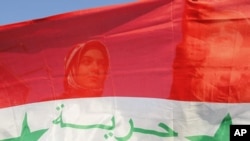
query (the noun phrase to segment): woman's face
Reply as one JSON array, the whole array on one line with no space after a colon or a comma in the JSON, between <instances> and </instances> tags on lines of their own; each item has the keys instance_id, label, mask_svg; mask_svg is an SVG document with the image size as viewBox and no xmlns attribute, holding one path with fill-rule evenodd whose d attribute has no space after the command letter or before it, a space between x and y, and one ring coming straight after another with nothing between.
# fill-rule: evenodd
<instances>
[{"instance_id":1,"label":"woman's face","mask_svg":"<svg viewBox=\"0 0 250 141\"><path fill-rule=\"evenodd\" d=\"M80 85L86 88L94 89L103 88L104 82L106 77L107 69L107 64L104 56L102 52L97 49L89 49L91 50L87 50L81 57L80 63L76 77L76 82Z\"/></svg>"}]
</instances>

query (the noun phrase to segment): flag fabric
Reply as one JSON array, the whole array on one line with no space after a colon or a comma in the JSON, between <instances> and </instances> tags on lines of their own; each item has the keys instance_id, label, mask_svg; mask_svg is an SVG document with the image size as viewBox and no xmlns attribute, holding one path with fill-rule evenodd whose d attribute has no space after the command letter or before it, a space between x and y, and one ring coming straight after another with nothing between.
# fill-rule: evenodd
<instances>
[{"instance_id":1,"label":"flag fabric","mask_svg":"<svg viewBox=\"0 0 250 141\"><path fill-rule=\"evenodd\" d=\"M180 44L177 46L176 57L174 64L174 72L173 87L171 97L174 99L201 101L224 102L250 102L249 87L249 60L250 62L249 53L249 18L250 13L245 10L249 8L249 2L242 0L236 2L234 1L199 1L189 0L185 6L186 11L184 16L183 29L184 36ZM180 88L183 83L187 84L180 89Z\"/></svg>"},{"instance_id":2,"label":"flag fabric","mask_svg":"<svg viewBox=\"0 0 250 141\"><path fill-rule=\"evenodd\" d=\"M80 140L93 141L188 141L229 141L231 124L250 124L249 103L250 99L249 88L249 49L248 36L250 27L248 11L250 4L247 0L232 1L228 0L217 1L181 0L147 0L128 4L88 9L10 25L0 26L0 125L0 141L76 141Z\"/></svg>"}]
</instances>

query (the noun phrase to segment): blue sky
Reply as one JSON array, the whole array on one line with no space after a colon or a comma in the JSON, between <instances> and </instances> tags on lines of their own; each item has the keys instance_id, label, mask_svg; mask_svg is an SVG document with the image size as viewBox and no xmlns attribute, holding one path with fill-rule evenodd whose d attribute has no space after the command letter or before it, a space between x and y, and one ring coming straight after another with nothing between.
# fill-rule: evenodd
<instances>
[{"instance_id":1,"label":"blue sky","mask_svg":"<svg viewBox=\"0 0 250 141\"><path fill-rule=\"evenodd\" d=\"M46 17L72 11L96 7L105 6L117 4L123 4L137 1L135 0L1 0L0 3L0 26L24 21Z\"/></svg>"}]
</instances>

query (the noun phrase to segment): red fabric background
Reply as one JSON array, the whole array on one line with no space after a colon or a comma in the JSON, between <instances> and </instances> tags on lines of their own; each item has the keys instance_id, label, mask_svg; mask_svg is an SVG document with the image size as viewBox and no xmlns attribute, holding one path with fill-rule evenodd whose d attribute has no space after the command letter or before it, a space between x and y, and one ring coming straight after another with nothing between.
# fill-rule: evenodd
<instances>
[{"instance_id":1,"label":"red fabric background","mask_svg":"<svg viewBox=\"0 0 250 141\"><path fill-rule=\"evenodd\" d=\"M174 72L173 87L170 98L175 99L197 101L222 102L250 102L250 56L250 43L249 45L250 25L249 18L250 14L249 10L250 6L249 2L245 0L233 1L228 0L218 1L215 0L209 1L190 0L186 2L183 26L183 39L177 48L174 66Z\"/></svg>"},{"instance_id":2,"label":"red fabric background","mask_svg":"<svg viewBox=\"0 0 250 141\"><path fill-rule=\"evenodd\" d=\"M93 39L102 41L107 46L110 56L110 68L103 95L104 96L152 97L155 98L167 98L170 92L172 81L172 70L173 60L175 56L175 48L177 44L181 39L181 25L183 9L183 2L179 1L163 0L151 1L138 2L133 4L113 6L93 9L79 11L26 22L3 26L0 27L0 56L2 72L0 82L1 89L0 96L0 107L10 106L47 100L55 99L63 93L64 61L64 57L73 45Z\"/></svg>"}]
</instances>

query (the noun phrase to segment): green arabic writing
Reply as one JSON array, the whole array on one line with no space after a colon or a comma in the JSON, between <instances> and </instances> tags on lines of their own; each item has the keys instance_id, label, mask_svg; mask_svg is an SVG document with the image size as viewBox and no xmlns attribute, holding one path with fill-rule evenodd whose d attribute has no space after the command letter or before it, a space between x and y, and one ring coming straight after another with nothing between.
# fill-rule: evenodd
<instances>
[{"instance_id":1,"label":"green arabic writing","mask_svg":"<svg viewBox=\"0 0 250 141\"><path fill-rule=\"evenodd\" d=\"M130 126L130 130L128 134L126 136L122 137L116 137L114 138L118 141L126 141L130 139L134 132L142 133L145 134L149 134L161 137L173 137L178 136L178 133L174 131L165 124L163 123L159 123L158 126L162 128L168 132L161 132L153 130L145 129L134 127L134 124L132 119L130 119L129 122Z\"/></svg>"},{"instance_id":2,"label":"green arabic writing","mask_svg":"<svg viewBox=\"0 0 250 141\"><path fill-rule=\"evenodd\" d=\"M62 114L62 110L60 114L56 119L52 121L55 124L60 124L60 127L64 128L67 127L78 129L85 129L98 128L108 130L113 130L115 127L115 119L113 116L111 119L112 125L97 124L91 125L79 125L70 123L66 123L63 121ZM61 105L62 109L64 106L65 105Z\"/></svg>"},{"instance_id":3,"label":"green arabic writing","mask_svg":"<svg viewBox=\"0 0 250 141\"><path fill-rule=\"evenodd\" d=\"M165 130L165 132L155 131L157 130L146 129L135 127L132 119L129 120L130 129L127 135L123 137L113 137L118 141L128 141L132 136L134 132L146 134L153 135L160 137L175 137L179 134L165 124L161 122L157 125L160 127ZM115 128L115 119L114 115L111 119L111 125L98 124L88 125L82 125L71 123L67 123L63 121L63 115L62 117L64 105L62 103L61 107L57 107L57 110L61 110L60 114L59 115L56 119L51 122L54 124L59 124L61 128L67 128L65 127L76 129L88 129L97 128L107 130L114 130ZM110 133L104 135L104 136L106 140L109 136L112 137L113 135L114 134L110 132Z\"/></svg>"},{"instance_id":4,"label":"green arabic writing","mask_svg":"<svg viewBox=\"0 0 250 141\"><path fill-rule=\"evenodd\" d=\"M158 137L177 137L178 135L179 134L169 127L164 123L160 122L157 126L163 129L163 131L159 131L150 129L146 129L137 127L134 125L134 121L130 118L128 122L130 126L128 133L124 136L117 137L112 133L115 128L115 120L116 122L114 115L111 119L111 124L109 125L102 124L82 125L70 123L67 123L63 121L63 111L64 105L62 104L61 106L56 108L59 112L60 109L61 111L59 115L56 119L52 121L53 124L58 125L62 128L84 129L91 129L96 128L100 129L107 130L110 132L106 134L105 133L104 138L107 139L110 137L115 137L113 138L117 141L128 141L132 137L134 133L138 133L157 136ZM232 123L232 119L229 113L223 119L221 122L219 127L216 132L214 136L202 135L189 136L185 138L191 141L221 141L221 140L225 141L229 141L229 130L230 126ZM20 137L11 138L0 140L1 141L38 141L39 139L48 129L44 129L31 132L28 124L27 117L27 113L25 113L25 114L22 125L22 129Z\"/></svg>"}]
</instances>

